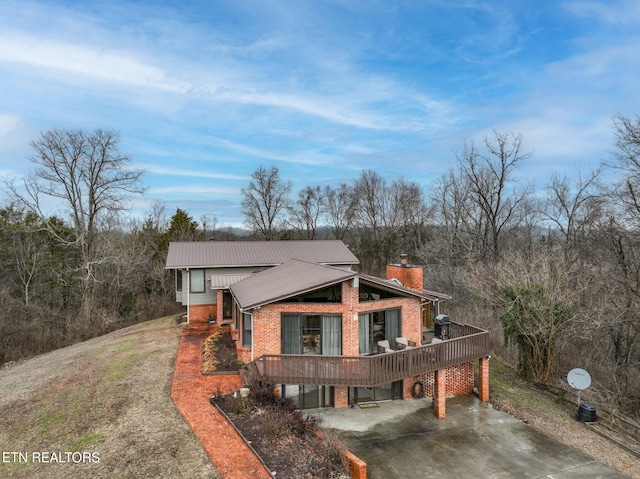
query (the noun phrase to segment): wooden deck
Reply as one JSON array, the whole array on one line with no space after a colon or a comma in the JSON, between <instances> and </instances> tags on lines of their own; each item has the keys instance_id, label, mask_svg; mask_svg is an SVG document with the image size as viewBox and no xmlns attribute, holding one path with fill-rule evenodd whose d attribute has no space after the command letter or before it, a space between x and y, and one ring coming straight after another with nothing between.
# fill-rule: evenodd
<instances>
[{"instance_id":1,"label":"wooden deck","mask_svg":"<svg viewBox=\"0 0 640 479\"><path fill-rule=\"evenodd\" d=\"M383 384L449 367L454 365L478 359L489 355L489 332L476 327L452 322L449 328L449 339L439 343L420 346L403 350L369 356L278 355L265 355L252 362L252 368L261 380L275 384L307 384L331 386L343 386L374 387Z\"/></svg>"}]
</instances>

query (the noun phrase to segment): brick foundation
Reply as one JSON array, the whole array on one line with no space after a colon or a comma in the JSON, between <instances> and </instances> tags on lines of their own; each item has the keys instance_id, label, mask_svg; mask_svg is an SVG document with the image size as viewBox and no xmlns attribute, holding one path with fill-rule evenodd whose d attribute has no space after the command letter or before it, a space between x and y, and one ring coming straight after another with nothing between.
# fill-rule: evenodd
<instances>
[{"instance_id":1,"label":"brick foundation","mask_svg":"<svg viewBox=\"0 0 640 479\"><path fill-rule=\"evenodd\" d=\"M217 316L217 306L214 304L210 304L208 305L193 305L189 306L189 323L192 327L197 324L208 324L209 317L210 313L215 319Z\"/></svg>"}]
</instances>

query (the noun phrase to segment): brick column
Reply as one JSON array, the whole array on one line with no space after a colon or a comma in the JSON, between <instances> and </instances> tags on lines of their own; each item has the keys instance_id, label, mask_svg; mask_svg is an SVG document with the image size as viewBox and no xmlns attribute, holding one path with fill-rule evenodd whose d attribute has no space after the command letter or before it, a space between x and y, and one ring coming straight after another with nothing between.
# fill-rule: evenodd
<instances>
[{"instance_id":1,"label":"brick column","mask_svg":"<svg viewBox=\"0 0 640 479\"><path fill-rule=\"evenodd\" d=\"M339 387L335 386L334 389L334 408L341 408L348 407L349 396L348 395L348 387Z\"/></svg>"},{"instance_id":2,"label":"brick column","mask_svg":"<svg viewBox=\"0 0 640 479\"><path fill-rule=\"evenodd\" d=\"M489 380L490 376L489 371L489 357L479 358L479 368L478 391L478 395L480 400L484 402L489 402Z\"/></svg>"},{"instance_id":3,"label":"brick column","mask_svg":"<svg viewBox=\"0 0 640 479\"><path fill-rule=\"evenodd\" d=\"M218 324L222 324L221 323L223 319L223 290L219 289L217 290L216 291L216 319Z\"/></svg>"},{"instance_id":4,"label":"brick column","mask_svg":"<svg viewBox=\"0 0 640 479\"><path fill-rule=\"evenodd\" d=\"M446 376L447 378L446 370L435 370L434 386L435 390L434 397L434 415L440 419L445 418L446 414Z\"/></svg>"}]
</instances>

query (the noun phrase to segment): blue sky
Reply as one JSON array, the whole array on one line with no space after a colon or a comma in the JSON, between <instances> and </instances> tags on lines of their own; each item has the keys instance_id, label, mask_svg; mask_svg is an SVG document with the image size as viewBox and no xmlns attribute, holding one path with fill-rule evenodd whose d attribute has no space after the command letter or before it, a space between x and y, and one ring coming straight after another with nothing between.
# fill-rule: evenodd
<instances>
[{"instance_id":1,"label":"blue sky","mask_svg":"<svg viewBox=\"0 0 640 479\"><path fill-rule=\"evenodd\" d=\"M307 185L333 185L354 180L363 169L371 169L390 179L404 177L428 188L449 169L466 139L478 141L493 128L521 133L533 156L519 173L541 187L553 171L571 175L579 167L589 167L610 156L613 145L612 116L640 114L640 3L634 0L528 1L433 0L417 1L303 1L143 1L3 0L0 4L0 175L20 177L28 170L29 142L50 128L117 129L121 134L121 150L131 155L135 166L145 169L144 183L150 188L143 200L137 200L132 211L142 214L157 200L164 202L170 215L180 206L197 219L204 214L217 217L223 226L240 225L240 192L258 165L277 166L283 178L293 182L295 192Z\"/></svg>"}]
</instances>

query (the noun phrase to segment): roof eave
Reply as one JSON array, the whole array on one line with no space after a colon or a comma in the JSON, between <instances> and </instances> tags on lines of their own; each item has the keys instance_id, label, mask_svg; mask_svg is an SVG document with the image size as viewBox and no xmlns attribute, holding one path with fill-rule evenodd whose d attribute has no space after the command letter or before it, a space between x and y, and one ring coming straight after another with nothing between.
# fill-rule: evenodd
<instances>
[{"instance_id":1,"label":"roof eave","mask_svg":"<svg viewBox=\"0 0 640 479\"><path fill-rule=\"evenodd\" d=\"M337 280L328 281L324 283L320 283L312 287L306 288L290 293L285 294L259 302L242 307L236 297L236 301L243 311L254 309L279 301L323 288L344 282L352 279L358 274L354 272L354 274Z\"/></svg>"}]
</instances>

